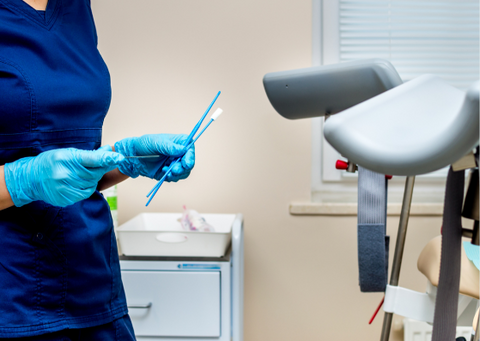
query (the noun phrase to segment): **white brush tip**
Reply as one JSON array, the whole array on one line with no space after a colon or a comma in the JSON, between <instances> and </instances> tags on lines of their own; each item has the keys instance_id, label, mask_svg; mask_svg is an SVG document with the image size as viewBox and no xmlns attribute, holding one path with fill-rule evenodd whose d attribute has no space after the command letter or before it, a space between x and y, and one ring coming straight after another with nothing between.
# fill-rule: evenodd
<instances>
[{"instance_id":1,"label":"white brush tip","mask_svg":"<svg viewBox=\"0 0 480 341\"><path fill-rule=\"evenodd\" d=\"M219 108L212 114L211 118L212 120L216 120L223 112L224 111L220 108Z\"/></svg>"}]
</instances>

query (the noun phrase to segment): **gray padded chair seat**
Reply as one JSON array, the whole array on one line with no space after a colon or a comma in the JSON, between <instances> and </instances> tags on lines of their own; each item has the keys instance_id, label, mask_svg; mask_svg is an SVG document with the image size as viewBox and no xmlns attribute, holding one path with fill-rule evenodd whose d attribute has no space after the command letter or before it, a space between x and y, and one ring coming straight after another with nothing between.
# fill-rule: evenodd
<instances>
[{"instance_id":1,"label":"gray padded chair seat","mask_svg":"<svg viewBox=\"0 0 480 341\"><path fill-rule=\"evenodd\" d=\"M456 89L435 76L424 75L394 88L328 118L324 127L324 135L328 142L345 157L353 162L378 173L394 175L415 175L431 172L452 164L470 151L479 143L479 82L477 82L466 92Z\"/></svg>"}]
</instances>

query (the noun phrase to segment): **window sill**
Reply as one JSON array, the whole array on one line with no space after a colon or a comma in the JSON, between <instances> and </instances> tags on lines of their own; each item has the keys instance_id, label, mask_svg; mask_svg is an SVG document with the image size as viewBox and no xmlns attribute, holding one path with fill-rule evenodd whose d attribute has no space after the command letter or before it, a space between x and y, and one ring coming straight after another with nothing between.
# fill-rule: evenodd
<instances>
[{"instance_id":1,"label":"window sill","mask_svg":"<svg viewBox=\"0 0 480 341\"><path fill-rule=\"evenodd\" d=\"M291 202L289 208L290 215L308 215L331 216L357 216L357 203L333 203ZM411 207L410 214L412 216L442 216L443 212L443 203L413 203ZM392 203L387 205L387 216L399 216L401 211L401 203Z\"/></svg>"}]
</instances>

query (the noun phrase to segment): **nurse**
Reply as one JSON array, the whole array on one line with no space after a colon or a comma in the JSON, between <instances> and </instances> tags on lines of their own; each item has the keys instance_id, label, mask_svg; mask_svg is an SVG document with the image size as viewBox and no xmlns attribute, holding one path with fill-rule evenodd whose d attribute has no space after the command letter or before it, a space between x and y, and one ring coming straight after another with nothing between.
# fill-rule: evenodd
<instances>
[{"instance_id":1,"label":"nurse","mask_svg":"<svg viewBox=\"0 0 480 341\"><path fill-rule=\"evenodd\" d=\"M187 177L194 165L195 157L194 149L185 150L184 143L186 136L161 134L127 138L101 148L102 125L110 104L111 90L108 70L97 49L97 37L89 0L48 0L14 0L0 0L0 339L39 341L48 340L128 341L135 339L128 313L121 277L115 236L108 205L99 191L131 177L145 176L159 180L173 157L182 157L182 161L172 171L166 181L177 181ZM135 155L162 155L155 159L125 159Z\"/></svg>"}]
</instances>

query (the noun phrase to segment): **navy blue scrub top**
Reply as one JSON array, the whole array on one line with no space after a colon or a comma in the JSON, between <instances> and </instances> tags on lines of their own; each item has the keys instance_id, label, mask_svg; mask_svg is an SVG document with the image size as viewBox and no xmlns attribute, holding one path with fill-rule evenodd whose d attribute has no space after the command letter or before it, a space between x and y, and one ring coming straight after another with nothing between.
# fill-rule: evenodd
<instances>
[{"instance_id":1,"label":"navy blue scrub top","mask_svg":"<svg viewBox=\"0 0 480 341\"><path fill-rule=\"evenodd\" d=\"M110 104L111 90L108 70L97 49L97 38L89 0L50 0L45 14L39 13L21 0L0 0L0 164L11 162L23 157L34 156L51 149L71 147L90 150L100 147L103 121ZM112 221L108 205L100 192L95 192L90 198L64 208L55 207L39 201L20 207L12 207L0 212L0 338L38 335L69 328L81 328L105 324L127 314L126 306Z\"/></svg>"}]
</instances>

